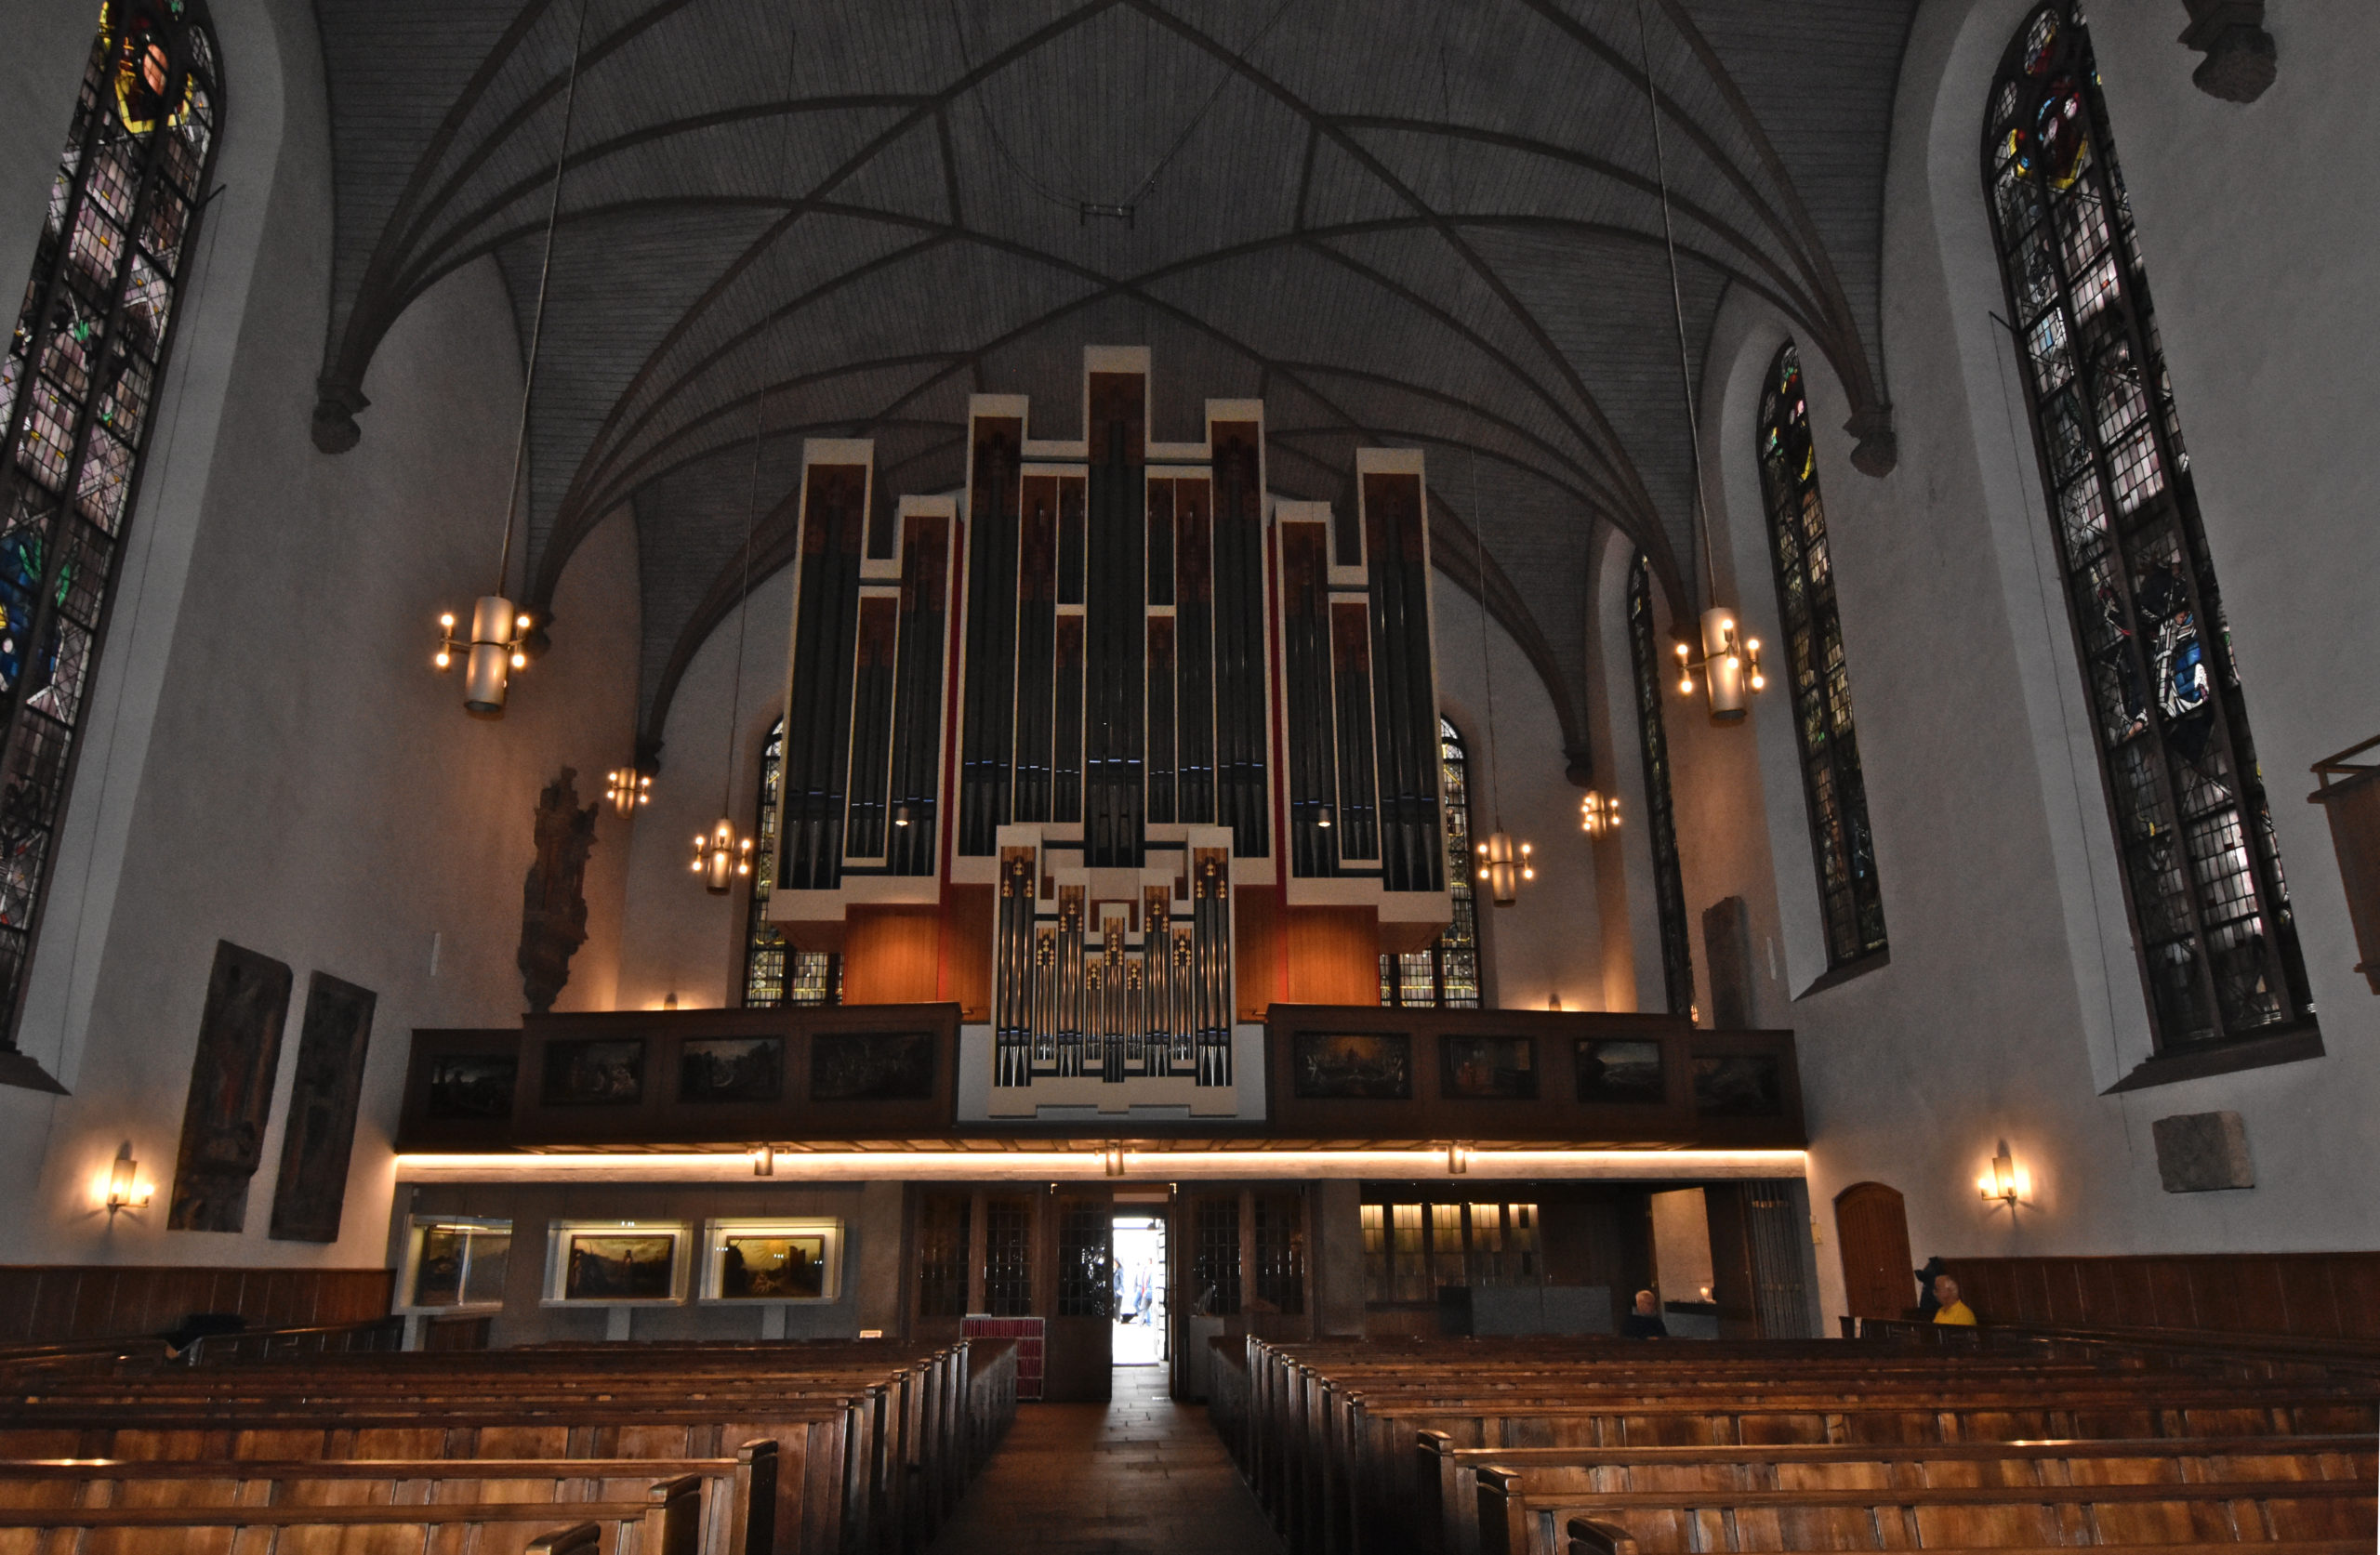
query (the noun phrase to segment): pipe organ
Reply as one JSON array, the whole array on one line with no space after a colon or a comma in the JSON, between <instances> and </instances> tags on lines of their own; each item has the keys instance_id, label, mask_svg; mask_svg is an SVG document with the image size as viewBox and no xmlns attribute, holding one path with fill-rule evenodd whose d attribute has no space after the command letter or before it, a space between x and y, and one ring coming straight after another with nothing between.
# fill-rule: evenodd
<instances>
[{"instance_id":1,"label":"pipe organ","mask_svg":"<svg viewBox=\"0 0 2380 1555\"><path fill-rule=\"evenodd\" d=\"M1263 402L1208 400L1199 441L1154 441L1147 350L1094 347L1085 352L1078 439L1038 437L1024 396L975 395L969 405L967 482L954 494L884 498L867 441L812 440L804 454L772 918L798 947L842 949L847 1000L955 1000L987 1031L993 1113L1130 1101L1225 1111L1236 1085L1232 1036L1273 1002L1374 1003L1379 953L1425 945L1448 921L1424 468L1418 451L1359 449L1347 501L1302 503L1268 494Z\"/></svg>"}]
</instances>

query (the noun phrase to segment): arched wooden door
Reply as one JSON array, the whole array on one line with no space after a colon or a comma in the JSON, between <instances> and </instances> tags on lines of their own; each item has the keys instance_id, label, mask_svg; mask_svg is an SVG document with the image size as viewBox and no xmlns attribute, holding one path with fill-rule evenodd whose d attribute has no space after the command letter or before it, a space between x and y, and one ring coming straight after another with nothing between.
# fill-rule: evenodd
<instances>
[{"instance_id":1,"label":"arched wooden door","mask_svg":"<svg viewBox=\"0 0 2380 1555\"><path fill-rule=\"evenodd\" d=\"M1850 1314L1860 1318L1898 1318L1914 1304L1917 1297L1902 1193L1884 1184L1871 1181L1855 1184L1835 1197L1837 1229Z\"/></svg>"}]
</instances>

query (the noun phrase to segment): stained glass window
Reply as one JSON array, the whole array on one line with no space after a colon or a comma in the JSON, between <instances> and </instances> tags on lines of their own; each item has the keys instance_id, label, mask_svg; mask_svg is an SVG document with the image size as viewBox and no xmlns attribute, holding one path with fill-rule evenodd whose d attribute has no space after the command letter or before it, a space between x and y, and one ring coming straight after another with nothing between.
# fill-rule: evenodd
<instances>
[{"instance_id":1,"label":"stained glass window","mask_svg":"<svg viewBox=\"0 0 2380 1555\"><path fill-rule=\"evenodd\" d=\"M1629 575L1627 600L1628 628L1637 708L1654 889L1667 1008L1671 1013L1689 1013L1695 1003L1690 947L1661 705L1665 665L1657 648L1650 566L1642 552L1635 556Z\"/></svg>"},{"instance_id":2,"label":"stained glass window","mask_svg":"<svg viewBox=\"0 0 2380 1555\"><path fill-rule=\"evenodd\" d=\"M1981 164L2071 625L2083 674L2153 1028L2161 1048L2188 1048L2270 1032L2311 1018L2312 1008L2277 847L2124 186L2116 161L2092 46L2080 9L2063 1L2036 7L2011 42L1990 90Z\"/></svg>"},{"instance_id":3,"label":"stained glass window","mask_svg":"<svg viewBox=\"0 0 2380 1555\"><path fill-rule=\"evenodd\" d=\"M139 464L149 435L218 130L221 95L213 38L192 0L111 0L105 5L57 171L20 319L0 364L0 418L7 455L0 464L0 995L11 1044Z\"/></svg>"},{"instance_id":4,"label":"stained glass window","mask_svg":"<svg viewBox=\"0 0 2380 1555\"><path fill-rule=\"evenodd\" d=\"M1441 717L1440 731L1448 856L1448 879L1453 900L1449 927L1426 950L1381 956L1382 1004L1404 1008L1480 1008L1482 998L1475 903L1472 887L1473 849L1469 824L1467 753L1461 737L1452 723Z\"/></svg>"},{"instance_id":5,"label":"stained glass window","mask_svg":"<svg viewBox=\"0 0 2380 1555\"><path fill-rule=\"evenodd\" d=\"M1818 486L1804 383L1794 346L1789 340L1773 360L1760 402L1760 461L1786 659L1785 675L1793 706L1830 969L1886 949L1886 936L1853 714L1823 504Z\"/></svg>"},{"instance_id":6,"label":"stained glass window","mask_svg":"<svg viewBox=\"0 0 2380 1555\"><path fill-rule=\"evenodd\" d=\"M748 1008L839 1005L841 1001L840 957L835 954L795 951L766 916L776 858L777 799L782 769L784 721L781 717L770 729L761 758L752 878L746 939L744 1007Z\"/></svg>"}]
</instances>

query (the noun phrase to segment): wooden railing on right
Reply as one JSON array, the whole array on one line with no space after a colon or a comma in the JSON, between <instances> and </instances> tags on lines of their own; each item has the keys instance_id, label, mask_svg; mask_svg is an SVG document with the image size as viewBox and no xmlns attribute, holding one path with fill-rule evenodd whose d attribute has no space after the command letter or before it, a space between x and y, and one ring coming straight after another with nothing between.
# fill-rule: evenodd
<instances>
[{"instance_id":1,"label":"wooden railing on right","mask_svg":"<svg viewBox=\"0 0 2380 1555\"><path fill-rule=\"evenodd\" d=\"M2380 1340L2328 1339L2181 1329L2101 1328L2050 1324L1996 1323L1973 1326L1935 1324L1906 1319L1843 1319L1843 1338L1972 1352L2032 1353L2050 1358L2088 1359L2175 1371L2275 1379L2311 1378L2367 1379L2380 1389Z\"/></svg>"}]
</instances>

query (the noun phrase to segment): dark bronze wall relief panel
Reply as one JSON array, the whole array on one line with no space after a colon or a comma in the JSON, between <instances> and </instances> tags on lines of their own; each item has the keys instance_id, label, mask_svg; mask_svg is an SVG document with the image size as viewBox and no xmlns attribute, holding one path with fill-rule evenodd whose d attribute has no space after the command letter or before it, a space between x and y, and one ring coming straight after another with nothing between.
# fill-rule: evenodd
<instances>
[{"instance_id":1,"label":"dark bronze wall relief panel","mask_svg":"<svg viewBox=\"0 0 2380 1555\"><path fill-rule=\"evenodd\" d=\"M218 942L194 1057L167 1222L171 1230L233 1232L243 1231L249 1187L260 1162L293 978L289 965L226 942Z\"/></svg>"},{"instance_id":2,"label":"dark bronze wall relief panel","mask_svg":"<svg viewBox=\"0 0 2380 1555\"><path fill-rule=\"evenodd\" d=\"M318 970L311 975L295 1077L275 1192L270 1235L275 1239L326 1243L337 1241L377 994Z\"/></svg>"}]
</instances>

